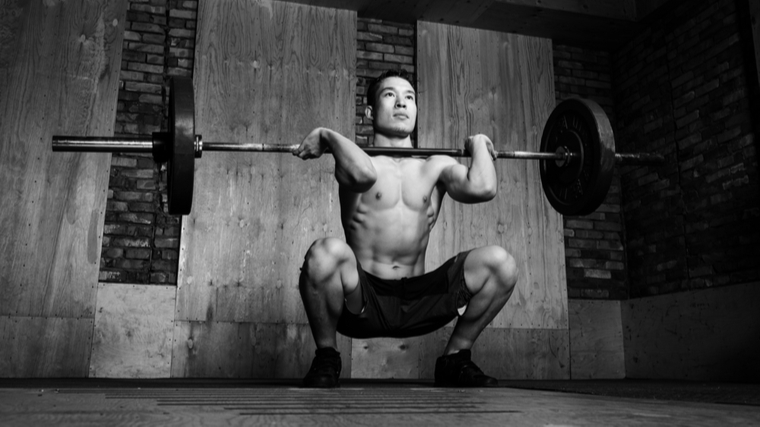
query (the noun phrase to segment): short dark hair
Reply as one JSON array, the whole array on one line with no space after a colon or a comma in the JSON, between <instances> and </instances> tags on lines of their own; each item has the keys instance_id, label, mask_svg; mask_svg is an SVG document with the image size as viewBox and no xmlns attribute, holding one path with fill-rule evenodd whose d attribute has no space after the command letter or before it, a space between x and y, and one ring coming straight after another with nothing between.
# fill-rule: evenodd
<instances>
[{"instance_id":1,"label":"short dark hair","mask_svg":"<svg viewBox=\"0 0 760 427\"><path fill-rule=\"evenodd\" d=\"M398 77L408 81L415 89L413 74L402 69L391 69L381 74L372 81L369 86L367 92L367 106L374 107L378 90L381 82L386 79L392 77Z\"/></svg>"}]
</instances>

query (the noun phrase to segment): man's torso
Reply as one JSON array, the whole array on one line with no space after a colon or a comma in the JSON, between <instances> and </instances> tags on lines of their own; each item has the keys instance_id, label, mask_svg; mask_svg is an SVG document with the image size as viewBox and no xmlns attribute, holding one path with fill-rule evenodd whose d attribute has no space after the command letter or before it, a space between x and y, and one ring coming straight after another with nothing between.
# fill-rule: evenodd
<instances>
[{"instance_id":1,"label":"man's torso","mask_svg":"<svg viewBox=\"0 0 760 427\"><path fill-rule=\"evenodd\" d=\"M434 156L426 159L377 156L371 159L377 173L377 180L371 189L364 193L355 193L342 189L340 193L342 221L348 243L364 269L374 275L389 279L416 276L424 273L425 254L430 232L436 222L445 190L439 179L442 169L456 161L448 157Z\"/></svg>"}]
</instances>

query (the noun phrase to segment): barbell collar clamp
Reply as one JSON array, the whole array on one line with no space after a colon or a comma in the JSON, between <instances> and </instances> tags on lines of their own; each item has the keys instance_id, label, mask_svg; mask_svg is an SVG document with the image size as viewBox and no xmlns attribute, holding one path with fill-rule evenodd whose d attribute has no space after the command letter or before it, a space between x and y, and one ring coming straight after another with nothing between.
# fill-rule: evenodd
<instances>
[{"instance_id":1,"label":"barbell collar clamp","mask_svg":"<svg viewBox=\"0 0 760 427\"><path fill-rule=\"evenodd\" d=\"M203 141L201 135L195 135L194 144L195 158L202 158L203 146Z\"/></svg>"}]
</instances>

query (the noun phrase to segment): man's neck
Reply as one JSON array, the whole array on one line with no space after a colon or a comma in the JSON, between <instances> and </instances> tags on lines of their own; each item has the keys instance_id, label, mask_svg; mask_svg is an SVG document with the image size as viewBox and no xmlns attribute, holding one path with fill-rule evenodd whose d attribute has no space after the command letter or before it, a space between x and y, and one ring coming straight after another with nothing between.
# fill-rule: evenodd
<instances>
[{"instance_id":1,"label":"man's neck","mask_svg":"<svg viewBox=\"0 0 760 427\"><path fill-rule=\"evenodd\" d=\"M377 147L407 148L413 148L410 136L403 137L399 137L391 136L375 133L374 140L374 146Z\"/></svg>"}]
</instances>

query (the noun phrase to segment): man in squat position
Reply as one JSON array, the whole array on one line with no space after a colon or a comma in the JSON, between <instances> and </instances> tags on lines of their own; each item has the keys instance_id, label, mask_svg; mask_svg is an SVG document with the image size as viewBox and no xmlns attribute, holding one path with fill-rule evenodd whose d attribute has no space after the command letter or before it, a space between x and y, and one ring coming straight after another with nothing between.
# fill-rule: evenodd
<instances>
[{"instance_id":1,"label":"man in squat position","mask_svg":"<svg viewBox=\"0 0 760 427\"><path fill-rule=\"evenodd\" d=\"M450 157L437 155L426 159L379 156L370 157L353 142L330 129L318 128L308 134L293 154L303 159L318 158L329 148L335 160L335 175L338 182L342 223L347 241L331 237L316 240L306 254L299 282L300 291L317 349L311 368L303 381L305 387L338 387L341 361L336 342L336 331L353 338L419 336L439 329L458 316L458 320L442 356L436 360L435 381L437 386L478 387L499 385L497 380L484 374L470 359L470 349L481 332L508 301L518 277L516 264L512 256L499 246L487 246L460 253L432 272L424 272L426 248L445 194L462 203L477 203L491 200L497 192L497 179L493 162L495 153L492 142L484 135L470 136L464 145L472 158L469 168ZM372 119L375 134L374 145L380 147L412 147L410 136L415 126L417 114L415 89L402 72L389 72L376 79L369 88L366 115Z\"/></svg>"}]
</instances>

